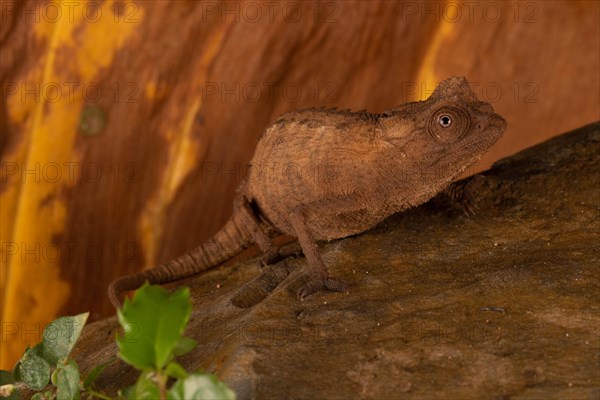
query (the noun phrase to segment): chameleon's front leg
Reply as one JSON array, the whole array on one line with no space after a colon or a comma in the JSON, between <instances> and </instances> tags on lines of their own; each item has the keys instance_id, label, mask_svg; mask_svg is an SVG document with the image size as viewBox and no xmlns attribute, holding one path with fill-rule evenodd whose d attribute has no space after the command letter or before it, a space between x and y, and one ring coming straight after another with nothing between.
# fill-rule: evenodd
<instances>
[{"instance_id":1,"label":"chameleon's front leg","mask_svg":"<svg viewBox=\"0 0 600 400\"><path fill-rule=\"evenodd\" d=\"M298 206L290 214L289 221L293 228L296 236L311 269L309 281L300 288L297 294L300 299L322 290L343 291L347 289L347 284L341 281L330 278L328 270L319 253L317 243L311 235L308 227L306 223L305 206Z\"/></svg>"}]
</instances>

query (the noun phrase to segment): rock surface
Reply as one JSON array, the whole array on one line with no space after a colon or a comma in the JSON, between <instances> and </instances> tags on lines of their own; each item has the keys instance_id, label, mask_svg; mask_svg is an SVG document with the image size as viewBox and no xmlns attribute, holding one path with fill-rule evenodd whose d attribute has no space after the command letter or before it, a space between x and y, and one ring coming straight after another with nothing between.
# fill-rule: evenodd
<instances>
[{"instance_id":1,"label":"rock surface","mask_svg":"<svg viewBox=\"0 0 600 400\"><path fill-rule=\"evenodd\" d=\"M302 279L305 258L289 260L286 266L260 272L255 259L186 280L192 291L194 311L186 333L201 344L181 361L188 369L200 368L217 373L243 399L349 399L498 398L525 399L538 398L583 399L600 398L600 316L600 123L593 123L502 160L469 184L479 207L476 215L468 217L441 197L408 212L394 216L367 233L323 245L322 254L333 275L352 284L347 293L319 293L299 303L294 294ZM112 318L88 325L74 355L83 371L114 356L116 320ZM120 361L114 361L98 381L109 392L133 383L138 374Z\"/></svg>"}]
</instances>

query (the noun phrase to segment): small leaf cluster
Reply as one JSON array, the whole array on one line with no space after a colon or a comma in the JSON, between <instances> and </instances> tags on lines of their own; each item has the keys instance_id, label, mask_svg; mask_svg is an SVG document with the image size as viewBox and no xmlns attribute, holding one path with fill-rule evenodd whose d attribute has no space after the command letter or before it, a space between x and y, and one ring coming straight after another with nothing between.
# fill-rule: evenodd
<instances>
[{"instance_id":1,"label":"small leaf cluster","mask_svg":"<svg viewBox=\"0 0 600 400\"><path fill-rule=\"evenodd\" d=\"M191 302L188 288L183 288L171 294L159 286L146 284L136 292L131 300L127 299L122 309L118 311L118 318L124 332L122 336L117 334L118 357L142 372L134 385L119 391L119 399L201 400L210 399L235 400L235 393L213 375L199 372L189 373L174 359L193 350L198 342L183 335L191 314ZM43 341L32 348L27 349L12 371L0 371L0 397L16 400L20 398L21 389L36 391L32 400L73 400L97 398L110 400L109 396L95 389L94 382L109 363L98 365L89 372L86 377L82 377L76 362L68 357L80 335L89 314L85 313L71 317L63 317L54 321L44 330Z\"/></svg>"},{"instance_id":2,"label":"small leaf cluster","mask_svg":"<svg viewBox=\"0 0 600 400\"><path fill-rule=\"evenodd\" d=\"M43 340L32 348L27 348L23 355L12 371L0 371L0 396L13 400L20 399L21 389L26 389L36 392L32 397L33 400L71 399L75 400L80 399L83 392L87 398L95 397L108 398L101 393L93 390L94 381L107 364L102 364L93 369L83 381L76 362L68 357L77 341L88 318L88 312L74 316L59 318L48 325L43 331ZM53 390L47 388L51 383L54 388Z\"/></svg>"},{"instance_id":3,"label":"small leaf cluster","mask_svg":"<svg viewBox=\"0 0 600 400\"><path fill-rule=\"evenodd\" d=\"M159 286L153 286L146 283L135 294L132 300L127 299L122 309L118 311L118 319L124 330L124 335L117 338L119 357L142 372L135 385L121 392L124 397L137 400L150 399L172 400L185 399L212 399L235 400L235 393L213 375L197 372L188 374L174 359L191 351L197 344L195 340L182 336L191 314L191 306L189 288L182 288L170 294ZM176 380L169 388L169 380Z\"/></svg>"}]
</instances>

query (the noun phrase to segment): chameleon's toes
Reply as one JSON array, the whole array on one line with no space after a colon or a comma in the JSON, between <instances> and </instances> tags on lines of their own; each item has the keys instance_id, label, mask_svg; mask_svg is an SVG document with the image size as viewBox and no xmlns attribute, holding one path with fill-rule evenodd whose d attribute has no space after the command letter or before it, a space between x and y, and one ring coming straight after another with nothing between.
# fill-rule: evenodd
<instances>
[{"instance_id":1,"label":"chameleon's toes","mask_svg":"<svg viewBox=\"0 0 600 400\"><path fill-rule=\"evenodd\" d=\"M477 199L473 196L471 188L473 184L470 182L480 182L480 179L474 179L466 183L462 182L460 183L452 183L444 192L463 212L468 217L475 215L477 208L478 210Z\"/></svg>"},{"instance_id":2,"label":"chameleon's toes","mask_svg":"<svg viewBox=\"0 0 600 400\"><path fill-rule=\"evenodd\" d=\"M300 300L301 300L317 292L327 290L331 291L342 292L346 290L348 286L348 284L342 281L334 279L328 278L313 278L307 282L298 290L297 295Z\"/></svg>"},{"instance_id":3,"label":"chameleon's toes","mask_svg":"<svg viewBox=\"0 0 600 400\"><path fill-rule=\"evenodd\" d=\"M474 216L479 207L478 206L475 199L469 194L468 193L464 200L460 204L460 206L465 215L468 217Z\"/></svg>"},{"instance_id":4,"label":"chameleon's toes","mask_svg":"<svg viewBox=\"0 0 600 400\"><path fill-rule=\"evenodd\" d=\"M346 282L339 280L329 278L325 280L325 288L330 291L340 292L344 292L348 289L348 285Z\"/></svg>"}]
</instances>

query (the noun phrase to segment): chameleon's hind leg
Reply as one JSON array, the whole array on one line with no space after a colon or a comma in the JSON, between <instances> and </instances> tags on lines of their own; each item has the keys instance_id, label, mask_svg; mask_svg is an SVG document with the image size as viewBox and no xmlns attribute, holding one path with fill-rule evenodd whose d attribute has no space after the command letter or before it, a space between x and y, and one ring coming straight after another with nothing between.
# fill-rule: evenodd
<instances>
[{"instance_id":1,"label":"chameleon's hind leg","mask_svg":"<svg viewBox=\"0 0 600 400\"><path fill-rule=\"evenodd\" d=\"M292 256L298 256L302 255L302 249L297 244L284 246L279 246L275 245L270 237L261 225L258 217L252 208L247 198L243 195L236 199L235 206L238 212L242 213L247 225L250 229L253 240L259 247L264 254L262 261L263 265L267 265L274 264L282 260Z\"/></svg>"},{"instance_id":2,"label":"chameleon's hind leg","mask_svg":"<svg viewBox=\"0 0 600 400\"><path fill-rule=\"evenodd\" d=\"M328 270L319 253L317 244L310 232L306 223L305 208L301 206L294 209L290 215L289 220L293 228L311 269L310 279L305 285L300 288L297 294L300 300L312 294L322 290L343 291L347 289L347 284L341 281L330 278Z\"/></svg>"}]
</instances>

